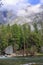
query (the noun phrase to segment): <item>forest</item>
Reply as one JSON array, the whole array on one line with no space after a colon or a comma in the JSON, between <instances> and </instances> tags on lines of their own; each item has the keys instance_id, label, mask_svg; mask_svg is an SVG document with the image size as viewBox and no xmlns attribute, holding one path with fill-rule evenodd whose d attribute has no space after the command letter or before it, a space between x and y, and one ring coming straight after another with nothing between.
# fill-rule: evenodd
<instances>
[{"instance_id":1,"label":"forest","mask_svg":"<svg viewBox=\"0 0 43 65\"><path fill-rule=\"evenodd\" d=\"M12 45L13 49L13 53L16 53L17 51L24 55L24 54L29 55L27 54L34 55L38 53L43 53L41 51L41 47L43 47L43 22L40 22L40 24L34 23L33 24L34 29L32 30L31 31L31 27L28 23L22 24L24 25L16 24L15 24L11 26L9 24L7 25L0 25L0 51L2 55L3 53L3 52L5 49L7 47L11 45ZM38 28L38 26L39 26L39 27ZM43 50L43 49L42 48L42 50Z\"/></svg>"}]
</instances>

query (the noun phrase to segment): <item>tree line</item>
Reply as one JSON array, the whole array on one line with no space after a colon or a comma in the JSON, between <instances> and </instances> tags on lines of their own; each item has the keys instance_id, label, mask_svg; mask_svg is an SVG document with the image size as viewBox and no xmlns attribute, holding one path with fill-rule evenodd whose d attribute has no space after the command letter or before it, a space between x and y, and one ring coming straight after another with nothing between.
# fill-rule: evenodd
<instances>
[{"instance_id":1,"label":"tree line","mask_svg":"<svg viewBox=\"0 0 43 65\"><path fill-rule=\"evenodd\" d=\"M18 24L15 24L11 26L9 24L8 25L0 25L0 49L2 54L6 47L8 47L9 45L12 45L13 48L13 52L20 51L20 50L23 50L22 52L23 52L23 55L26 53L27 56L29 52L31 55L34 54L35 52L40 52L41 47L43 46L43 25L42 22L39 24L39 28L38 28L38 24L36 23L33 24L34 30L31 30L31 26L30 25L26 23L26 24L20 25L20 24L19 25ZM41 27L41 28L40 28ZM40 28L40 29L39 28Z\"/></svg>"}]
</instances>

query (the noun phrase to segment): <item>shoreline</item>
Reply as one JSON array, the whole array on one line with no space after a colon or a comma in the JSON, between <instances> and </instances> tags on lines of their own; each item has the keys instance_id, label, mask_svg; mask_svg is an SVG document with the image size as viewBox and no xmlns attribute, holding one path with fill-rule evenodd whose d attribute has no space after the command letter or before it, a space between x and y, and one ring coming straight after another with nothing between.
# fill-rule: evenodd
<instances>
[{"instance_id":1,"label":"shoreline","mask_svg":"<svg viewBox=\"0 0 43 65\"><path fill-rule=\"evenodd\" d=\"M32 57L32 55L31 54L25 55L27 54L21 55L23 54L16 54L14 53L10 55L5 55L5 57L19 57L20 56L22 57L25 56L23 57L30 56ZM33 55L33 58L35 56L43 56L43 54L36 53L38 54Z\"/></svg>"},{"instance_id":2,"label":"shoreline","mask_svg":"<svg viewBox=\"0 0 43 65\"><path fill-rule=\"evenodd\" d=\"M23 54L25 55L21 54L11 53L13 54L8 55L10 54L0 55L0 57L22 57L25 56L23 57L29 56L31 57L34 56L32 57L37 56L43 56L43 53L38 53L34 55L28 54L29 55Z\"/></svg>"}]
</instances>

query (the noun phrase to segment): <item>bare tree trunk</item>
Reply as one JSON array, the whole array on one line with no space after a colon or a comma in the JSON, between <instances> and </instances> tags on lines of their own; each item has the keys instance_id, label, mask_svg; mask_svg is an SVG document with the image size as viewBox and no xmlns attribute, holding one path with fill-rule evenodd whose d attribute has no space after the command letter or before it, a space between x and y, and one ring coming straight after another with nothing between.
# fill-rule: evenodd
<instances>
[{"instance_id":1,"label":"bare tree trunk","mask_svg":"<svg viewBox=\"0 0 43 65\"><path fill-rule=\"evenodd\" d=\"M28 56L28 44L26 44L26 56Z\"/></svg>"},{"instance_id":2,"label":"bare tree trunk","mask_svg":"<svg viewBox=\"0 0 43 65\"><path fill-rule=\"evenodd\" d=\"M25 41L24 44L23 56L25 56Z\"/></svg>"}]
</instances>

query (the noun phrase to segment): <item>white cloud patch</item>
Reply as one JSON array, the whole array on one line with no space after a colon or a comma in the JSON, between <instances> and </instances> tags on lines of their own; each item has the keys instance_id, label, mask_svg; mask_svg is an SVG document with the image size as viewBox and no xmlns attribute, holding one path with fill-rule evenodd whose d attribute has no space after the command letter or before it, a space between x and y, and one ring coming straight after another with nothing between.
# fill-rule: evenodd
<instances>
[{"instance_id":1,"label":"white cloud patch","mask_svg":"<svg viewBox=\"0 0 43 65\"><path fill-rule=\"evenodd\" d=\"M28 4L28 0L2 0L2 1L4 5L4 7L9 8L7 9L12 9L17 11L17 15L19 16L19 15L23 16L30 15L33 13L37 13L40 12L40 8L39 8L41 4L33 5L32 6L29 2ZM40 0L41 3L43 3L43 0Z\"/></svg>"},{"instance_id":2,"label":"white cloud patch","mask_svg":"<svg viewBox=\"0 0 43 65\"><path fill-rule=\"evenodd\" d=\"M6 5L16 5L17 3L21 4L19 3L26 3L28 1L26 0L2 0L3 4Z\"/></svg>"},{"instance_id":3,"label":"white cloud patch","mask_svg":"<svg viewBox=\"0 0 43 65\"><path fill-rule=\"evenodd\" d=\"M32 6L29 8L28 6L28 10L27 8L28 12L30 11L31 12L35 12L33 13L39 12L39 10L40 4Z\"/></svg>"},{"instance_id":4,"label":"white cloud patch","mask_svg":"<svg viewBox=\"0 0 43 65\"><path fill-rule=\"evenodd\" d=\"M19 16L23 16L30 15L34 13L37 13L41 11L40 8L40 4L34 6L30 5L26 7L28 8L18 10L17 15Z\"/></svg>"},{"instance_id":5,"label":"white cloud patch","mask_svg":"<svg viewBox=\"0 0 43 65\"><path fill-rule=\"evenodd\" d=\"M8 5L14 5L19 1L21 0L3 0L3 4Z\"/></svg>"},{"instance_id":6,"label":"white cloud patch","mask_svg":"<svg viewBox=\"0 0 43 65\"><path fill-rule=\"evenodd\" d=\"M3 7L5 8L12 9L16 9L25 8L28 4L28 0L2 0L3 4L4 4Z\"/></svg>"},{"instance_id":7,"label":"white cloud patch","mask_svg":"<svg viewBox=\"0 0 43 65\"><path fill-rule=\"evenodd\" d=\"M43 0L40 0L40 3L43 4Z\"/></svg>"}]
</instances>

